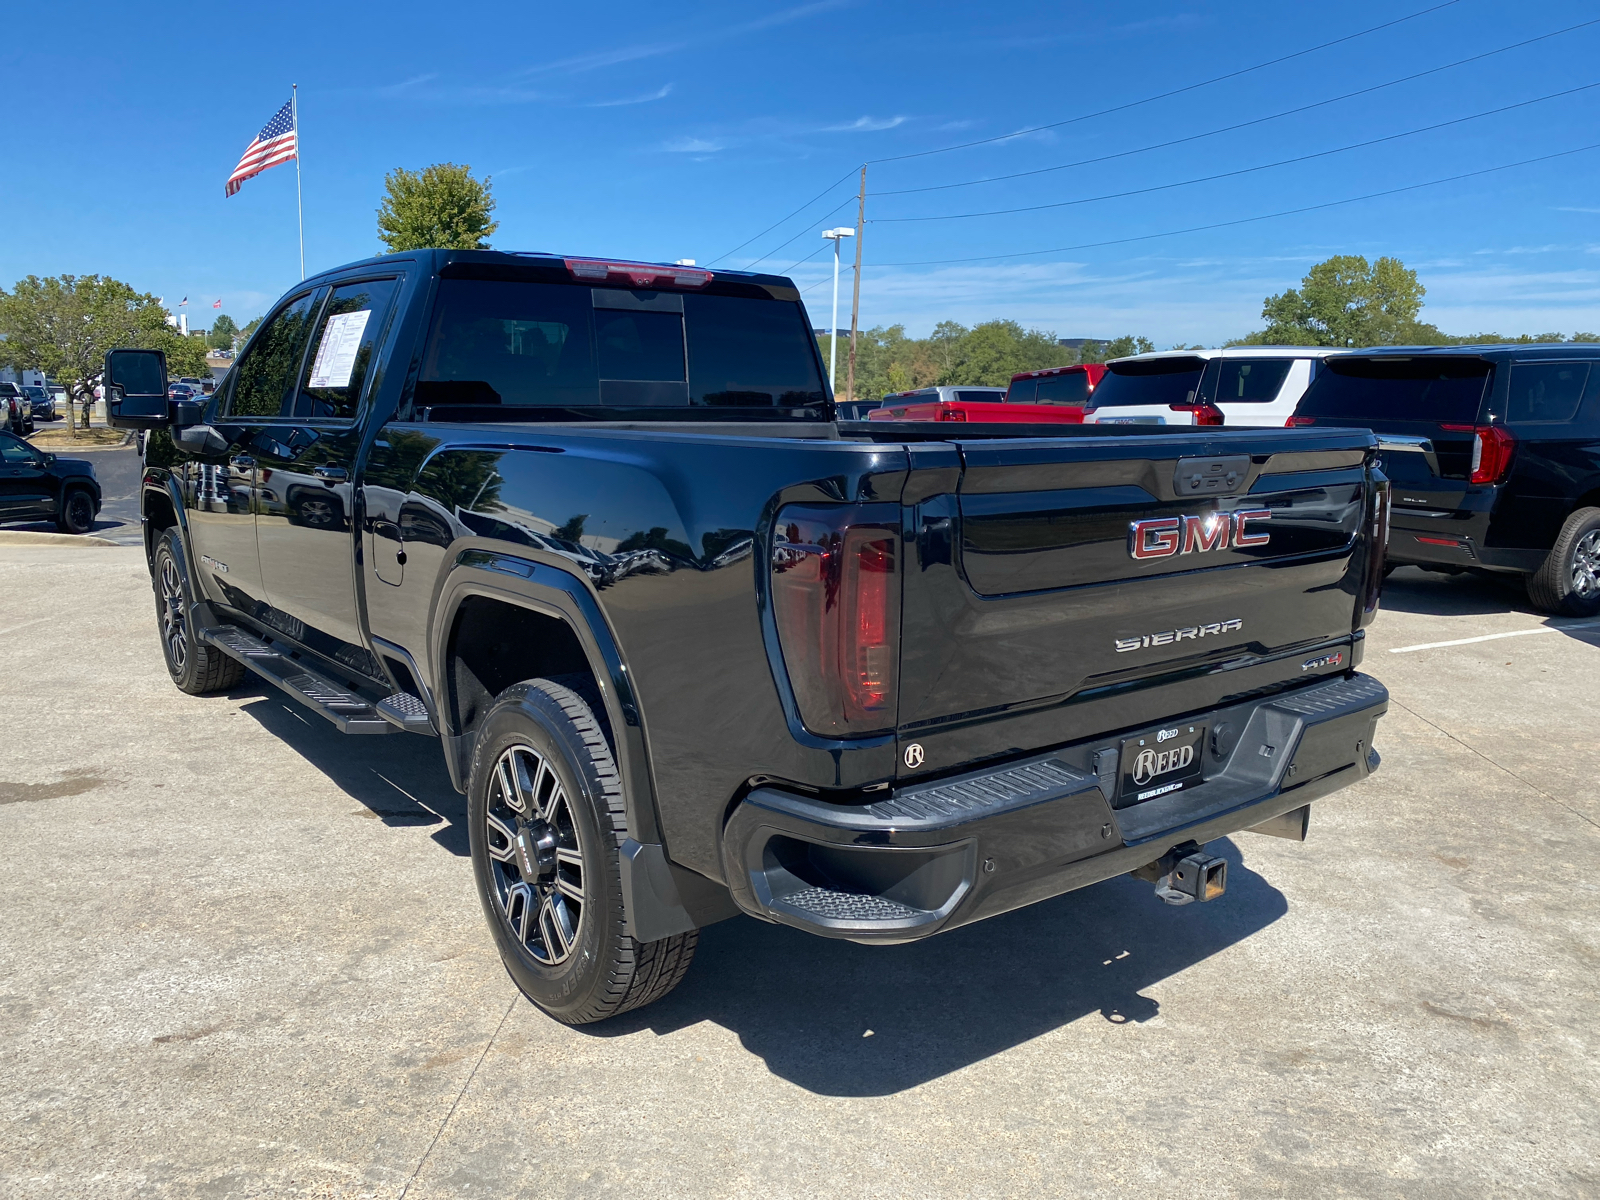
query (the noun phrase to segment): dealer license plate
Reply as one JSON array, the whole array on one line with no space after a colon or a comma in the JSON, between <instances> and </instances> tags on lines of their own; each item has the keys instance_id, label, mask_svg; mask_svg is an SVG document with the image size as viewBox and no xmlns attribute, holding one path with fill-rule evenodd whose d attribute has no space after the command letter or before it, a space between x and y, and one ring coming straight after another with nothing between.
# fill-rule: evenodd
<instances>
[{"instance_id":1,"label":"dealer license plate","mask_svg":"<svg viewBox=\"0 0 1600 1200\"><path fill-rule=\"evenodd\" d=\"M1181 790L1200 782L1204 747L1208 726L1204 723L1181 722L1149 731L1123 741L1121 753L1121 781L1119 803L1125 806Z\"/></svg>"}]
</instances>

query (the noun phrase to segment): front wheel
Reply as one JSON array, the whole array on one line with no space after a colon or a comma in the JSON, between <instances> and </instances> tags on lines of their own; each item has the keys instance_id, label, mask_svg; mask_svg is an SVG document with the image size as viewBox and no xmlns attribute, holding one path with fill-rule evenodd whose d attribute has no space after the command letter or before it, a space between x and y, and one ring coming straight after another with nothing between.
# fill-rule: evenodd
<instances>
[{"instance_id":1,"label":"front wheel","mask_svg":"<svg viewBox=\"0 0 1600 1200\"><path fill-rule=\"evenodd\" d=\"M214 647L194 640L189 635L187 586L182 544L176 529L170 528L161 534L156 546L153 583L158 624L164 661L175 684L186 694L199 695L231 688L242 678L244 666Z\"/></svg>"},{"instance_id":2,"label":"front wheel","mask_svg":"<svg viewBox=\"0 0 1600 1200\"><path fill-rule=\"evenodd\" d=\"M92 495L84 488L73 488L64 496L57 520L58 528L61 532L78 535L86 534L92 529L94 518L94 505Z\"/></svg>"},{"instance_id":3,"label":"front wheel","mask_svg":"<svg viewBox=\"0 0 1600 1200\"><path fill-rule=\"evenodd\" d=\"M506 969L526 996L556 1019L574 1025L595 1022L650 1003L669 993L684 978L698 940L695 931L644 944L628 931L620 878L620 845L629 835L620 778L609 746L590 706L573 689L543 678L511 686L497 698L479 730L468 790L470 847L480 900Z\"/></svg>"},{"instance_id":4,"label":"front wheel","mask_svg":"<svg viewBox=\"0 0 1600 1200\"><path fill-rule=\"evenodd\" d=\"M1590 616L1600 612L1600 508L1590 507L1577 510L1568 517L1544 563L1527 581L1528 596L1536 607L1553 614L1575 616Z\"/></svg>"}]
</instances>

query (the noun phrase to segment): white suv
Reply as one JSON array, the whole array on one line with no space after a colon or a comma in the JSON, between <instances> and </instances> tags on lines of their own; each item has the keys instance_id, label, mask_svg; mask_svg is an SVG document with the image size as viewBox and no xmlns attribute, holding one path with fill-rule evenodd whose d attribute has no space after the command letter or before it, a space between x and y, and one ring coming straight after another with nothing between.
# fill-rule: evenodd
<instances>
[{"instance_id":1,"label":"white suv","mask_svg":"<svg viewBox=\"0 0 1600 1200\"><path fill-rule=\"evenodd\" d=\"M1341 350L1313 347L1241 346L1215 350L1157 352L1110 361L1085 416L1085 424L1163 424L1251 426L1285 426L1325 359Z\"/></svg>"}]
</instances>

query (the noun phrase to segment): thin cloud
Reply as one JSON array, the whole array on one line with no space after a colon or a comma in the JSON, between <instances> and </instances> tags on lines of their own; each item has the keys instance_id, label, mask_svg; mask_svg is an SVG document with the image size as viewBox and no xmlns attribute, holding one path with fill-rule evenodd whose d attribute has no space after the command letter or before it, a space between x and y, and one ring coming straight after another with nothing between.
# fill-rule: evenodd
<instances>
[{"instance_id":1,"label":"thin cloud","mask_svg":"<svg viewBox=\"0 0 1600 1200\"><path fill-rule=\"evenodd\" d=\"M755 20L694 36L595 51L528 67L518 74L525 76L550 73L575 74L673 53L692 47L726 40L799 20L844 6L849 0L820 0L775 13Z\"/></svg>"},{"instance_id":2,"label":"thin cloud","mask_svg":"<svg viewBox=\"0 0 1600 1200\"><path fill-rule=\"evenodd\" d=\"M1568 212L1586 214L1600 214L1600 208L1588 207L1582 207L1563 206L1555 208L1555 211Z\"/></svg>"},{"instance_id":3,"label":"thin cloud","mask_svg":"<svg viewBox=\"0 0 1600 1200\"><path fill-rule=\"evenodd\" d=\"M713 153L726 148L726 144L722 142L690 137L679 137L668 141L661 148L670 153L685 153L696 154Z\"/></svg>"},{"instance_id":4,"label":"thin cloud","mask_svg":"<svg viewBox=\"0 0 1600 1200\"><path fill-rule=\"evenodd\" d=\"M674 84L669 83L654 92L638 96L596 102L586 105L586 107L599 108L628 106L653 102L666 98L671 92Z\"/></svg>"},{"instance_id":5,"label":"thin cloud","mask_svg":"<svg viewBox=\"0 0 1600 1200\"><path fill-rule=\"evenodd\" d=\"M879 119L864 115L852 122L822 127L818 132L828 133L849 132L875 132L894 128L906 122L908 118L901 116Z\"/></svg>"}]
</instances>

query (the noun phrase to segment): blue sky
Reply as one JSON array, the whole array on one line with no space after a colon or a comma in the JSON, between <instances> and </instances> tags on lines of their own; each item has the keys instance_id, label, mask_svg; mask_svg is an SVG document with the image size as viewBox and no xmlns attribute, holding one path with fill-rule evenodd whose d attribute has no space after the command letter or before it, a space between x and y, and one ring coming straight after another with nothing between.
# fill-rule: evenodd
<instances>
[{"instance_id":1,"label":"blue sky","mask_svg":"<svg viewBox=\"0 0 1600 1200\"><path fill-rule=\"evenodd\" d=\"M854 221L854 167L869 165L862 325L904 323L912 333L1000 316L1071 337L1142 333L1162 345L1217 341L1258 327L1261 297L1294 284L1311 264L1333 253L1394 254L1419 271L1429 291L1424 317L1453 332L1600 329L1600 150L1563 154L1600 140L1600 87L1540 99L1600 82L1600 23L1454 67L1446 65L1600 17L1592 3L1466 0L1289 61L1102 116L1087 116L1279 58L1433 6L1440 0L1347 3L931 4L848 2L660 5L617 0L607 4L192 5L56 4L13 9L1 58L10 81L0 142L8 167L0 198L0 284L30 274L107 273L187 307L193 324L208 325L214 298L242 324L298 279L293 166L270 170L227 199L222 184L249 140L300 83L307 265L312 270L376 253L375 215L386 170L451 160L492 175L500 223L495 246L745 266L792 271L819 327L828 324L828 270L820 230ZM1297 215L1138 241L1126 240L1326 203L1556 154L1544 162ZM1099 200L1443 124L1448 127L1218 180ZM933 192L913 190L1112 157L1102 162ZM1087 203L962 219L892 220L1076 202ZM801 215L756 236L838 180ZM960 143L999 138L960 150L895 159Z\"/></svg>"}]
</instances>

